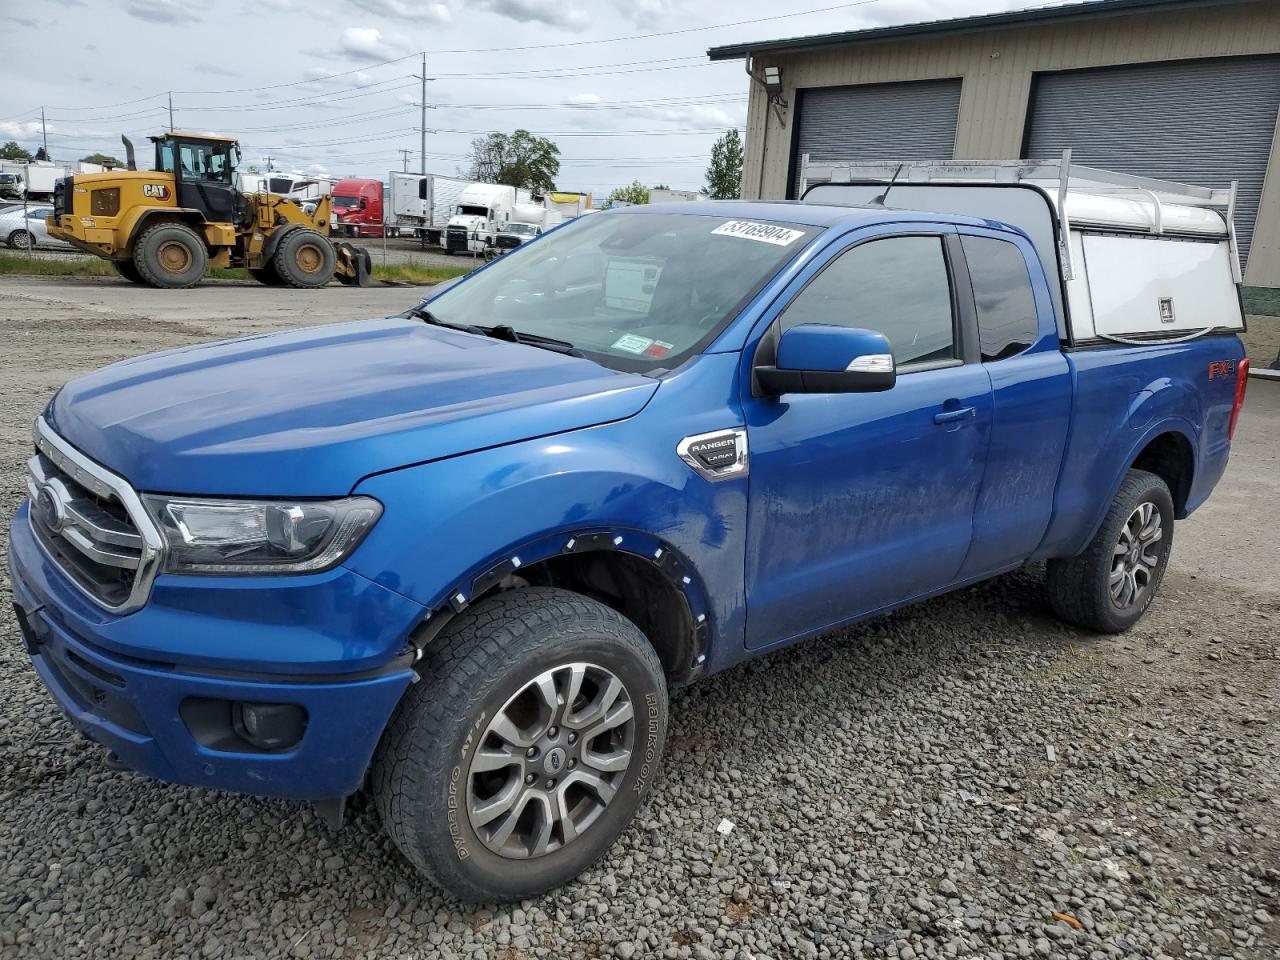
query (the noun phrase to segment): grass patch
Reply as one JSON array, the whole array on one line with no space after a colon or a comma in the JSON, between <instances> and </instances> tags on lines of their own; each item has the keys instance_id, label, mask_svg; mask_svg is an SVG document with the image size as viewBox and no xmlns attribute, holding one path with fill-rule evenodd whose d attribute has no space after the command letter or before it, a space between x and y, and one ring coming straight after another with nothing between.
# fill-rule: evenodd
<instances>
[{"instance_id":1,"label":"grass patch","mask_svg":"<svg viewBox=\"0 0 1280 960\"><path fill-rule=\"evenodd\" d=\"M1280 316L1280 288L1243 287L1241 291L1246 313L1255 315Z\"/></svg>"},{"instance_id":2,"label":"grass patch","mask_svg":"<svg viewBox=\"0 0 1280 960\"><path fill-rule=\"evenodd\" d=\"M472 267L433 266L414 264L390 264L386 266L375 264L372 271L373 278L381 280L414 283L436 283L462 276L472 272Z\"/></svg>"},{"instance_id":3,"label":"grass patch","mask_svg":"<svg viewBox=\"0 0 1280 960\"><path fill-rule=\"evenodd\" d=\"M0 275L9 274L17 274L51 276L117 276L115 269L108 261L92 257L72 259L49 259L6 252L0 252Z\"/></svg>"},{"instance_id":4,"label":"grass patch","mask_svg":"<svg viewBox=\"0 0 1280 960\"><path fill-rule=\"evenodd\" d=\"M114 277L118 275L111 262L95 257L63 258L53 259L6 252L0 252L0 274L66 277L74 276L95 277ZM433 284L468 274L472 268L465 266L435 266L410 264L373 265L372 275L375 280L420 284ZM247 281L253 280L246 268L211 268L207 275L210 279Z\"/></svg>"}]
</instances>

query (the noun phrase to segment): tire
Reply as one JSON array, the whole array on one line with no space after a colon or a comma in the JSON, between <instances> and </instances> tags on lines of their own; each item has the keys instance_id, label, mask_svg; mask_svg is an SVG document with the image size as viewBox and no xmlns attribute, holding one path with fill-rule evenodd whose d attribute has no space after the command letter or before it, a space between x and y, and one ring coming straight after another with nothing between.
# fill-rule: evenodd
<instances>
[{"instance_id":1,"label":"tire","mask_svg":"<svg viewBox=\"0 0 1280 960\"><path fill-rule=\"evenodd\" d=\"M8 238L8 245L12 248L22 250L34 249L35 244L33 235L28 231L24 229L20 229L12 231Z\"/></svg>"},{"instance_id":2,"label":"tire","mask_svg":"<svg viewBox=\"0 0 1280 960\"><path fill-rule=\"evenodd\" d=\"M264 285L271 286L281 286L283 282L275 270L273 264L269 263L267 266L260 268L249 268L249 272L254 280Z\"/></svg>"},{"instance_id":3,"label":"tire","mask_svg":"<svg viewBox=\"0 0 1280 960\"><path fill-rule=\"evenodd\" d=\"M305 228L293 230L281 240L272 258L272 267L283 284L298 288L317 288L323 286L333 278L336 265L336 255L329 239L317 231Z\"/></svg>"},{"instance_id":4,"label":"tire","mask_svg":"<svg viewBox=\"0 0 1280 960\"><path fill-rule=\"evenodd\" d=\"M207 269L208 255L203 241L195 231L182 223L164 222L147 228L136 242L133 255L133 263L144 282L154 287L168 289L179 289L192 287L202 279Z\"/></svg>"},{"instance_id":5,"label":"tire","mask_svg":"<svg viewBox=\"0 0 1280 960\"><path fill-rule=\"evenodd\" d=\"M120 276L130 282L143 285L146 281L132 261L112 261L112 265Z\"/></svg>"},{"instance_id":6,"label":"tire","mask_svg":"<svg viewBox=\"0 0 1280 960\"><path fill-rule=\"evenodd\" d=\"M1139 620L1156 595L1166 569L1172 545L1174 529L1174 506L1168 487L1157 474L1131 468L1122 483L1098 531L1086 550L1076 557L1050 560L1047 565L1047 584L1050 606L1061 619L1099 633L1114 634L1126 631Z\"/></svg>"},{"instance_id":7,"label":"tire","mask_svg":"<svg viewBox=\"0 0 1280 960\"><path fill-rule=\"evenodd\" d=\"M372 779L375 801L387 832L407 858L436 885L459 898L482 902L513 901L537 895L567 882L598 860L630 822L658 770L667 723L667 688L658 656L638 628L611 608L581 595L555 588L536 587L504 592L459 614L425 650L420 680L407 691L379 745ZM554 714L534 681L548 678L560 701L567 697L575 668L584 668L577 704L591 691L590 702L567 715L562 702ZM507 741L490 731L505 716L532 738L543 732L532 755L520 735ZM472 809L505 795L512 798L508 813L474 824ZM623 716L628 699L632 715L604 733L576 736L573 729L592 730L609 717ZM507 759L489 772L472 769L482 746L486 754ZM562 795L570 806L569 829L549 815ZM609 799L583 785L593 777L608 783ZM610 676L622 687L611 707L601 692L612 686ZM613 772L600 774L596 763L614 766ZM510 820L509 839L499 835Z\"/></svg>"}]
</instances>

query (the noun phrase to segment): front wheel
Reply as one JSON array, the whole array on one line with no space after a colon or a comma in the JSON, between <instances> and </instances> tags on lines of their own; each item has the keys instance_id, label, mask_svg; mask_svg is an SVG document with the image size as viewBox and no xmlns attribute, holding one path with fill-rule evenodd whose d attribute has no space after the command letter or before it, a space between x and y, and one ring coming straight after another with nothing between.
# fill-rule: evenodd
<instances>
[{"instance_id":1,"label":"front wheel","mask_svg":"<svg viewBox=\"0 0 1280 960\"><path fill-rule=\"evenodd\" d=\"M409 689L379 747L373 775L374 792L383 823L400 850L439 887L463 899L486 902L515 900L537 895L571 880L603 855L633 817L657 771L667 725L667 692L661 665L651 645L635 625L605 605L567 590L537 587L501 593L460 614L425 651L421 680Z\"/></svg>"},{"instance_id":2,"label":"front wheel","mask_svg":"<svg viewBox=\"0 0 1280 960\"><path fill-rule=\"evenodd\" d=\"M305 228L293 230L281 240L273 256L271 265L282 283L296 288L315 288L323 286L333 278L336 266L336 256L333 246L325 236L317 231Z\"/></svg>"},{"instance_id":3,"label":"front wheel","mask_svg":"<svg viewBox=\"0 0 1280 960\"><path fill-rule=\"evenodd\" d=\"M13 231L8 238L9 246L15 249L26 250L33 249L35 245L33 236L29 231L22 229Z\"/></svg>"},{"instance_id":4,"label":"front wheel","mask_svg":"<svg viewBox=\"0 0 1280 960\"><path fill-rule=\"evenodd\" d=\"M132 283L141 284L145 284L146 281L132 261L124 260L126 261L112 261L113 267L121 277Z\"/></svg>"},{"instance_id":5,"label":"front wheel","mask_svg":"<svg viewBox=\"0 0 1280 960\"><path fill-rule=\"evenodd\" d=\"M1149 471L1130 469L1097 532L1085 551L1076 557L1050 560L1047 565L1047 583L1050 603L1056 614L1066 621L1102 633L1121 633L1136 624L1152 601L1164 576L1171 549L1174 529L1174 505L1165 481Z\"/></svg>"}]
</instances>

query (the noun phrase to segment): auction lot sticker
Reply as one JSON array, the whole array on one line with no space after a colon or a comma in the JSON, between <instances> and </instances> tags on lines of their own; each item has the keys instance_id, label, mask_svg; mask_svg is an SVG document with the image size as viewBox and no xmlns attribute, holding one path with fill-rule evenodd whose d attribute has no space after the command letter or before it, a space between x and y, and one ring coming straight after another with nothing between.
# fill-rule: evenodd
<instances>
[{"instance_id":1,"label":"auction lot sticker","mask_svg":"<svg viewBox=\"0 0 1280 960\"><path fill-rule=\"evenodd\" d=\"M787 228L772 224L747 221L729 221L711 231L713 235L733 236L786 247L804 235L804 231Z\"/></svg>"}]
</instances>

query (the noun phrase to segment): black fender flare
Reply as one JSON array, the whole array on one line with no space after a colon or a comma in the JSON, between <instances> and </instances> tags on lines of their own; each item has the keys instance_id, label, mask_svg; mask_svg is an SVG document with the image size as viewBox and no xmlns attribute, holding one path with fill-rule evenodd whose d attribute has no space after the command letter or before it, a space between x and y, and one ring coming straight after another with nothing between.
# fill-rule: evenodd
<instances>
[{"instance_id":1,"label":"black fender flare","mask_svg":"<svg viewBox=\"0 0 1280 960\"><path fill-rule=\"evenodd\" d=\"M713 613L709 594L694 565L679 551L663 540L648 532L622 527L593 527L578 531L565 531L544 535L507 548L473 567L456 579L427 606L428 613L413 635L412 644L420 649L430 643L453 617L465 610L475 598L481 596L518 571L557 556L604 552L624 553L644 560L675 589L687 605L690 629L690 658L685 667L687 681L702 672L708 657Z\"/></svg>"}]
</instances>

